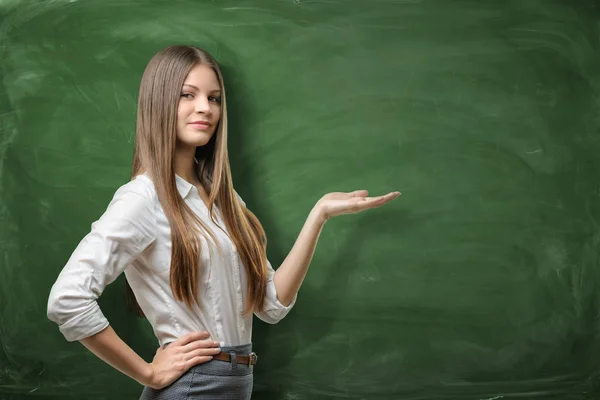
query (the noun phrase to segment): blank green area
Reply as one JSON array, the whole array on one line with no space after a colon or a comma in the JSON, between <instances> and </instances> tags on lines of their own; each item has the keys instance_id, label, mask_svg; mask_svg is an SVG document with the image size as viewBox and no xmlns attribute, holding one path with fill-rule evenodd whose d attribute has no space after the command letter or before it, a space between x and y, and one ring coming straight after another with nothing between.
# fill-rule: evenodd
<instances>
[{"instance_id":1,"label":"blank green area","mask_svg":"<svg viewBox=\"0 0 600 400\"><path fill-rule=\"evenodd\" d=\"M269 236L269 258L276 267L285 258L313 204L326 192L367 188L373 195L398 190L404 195L383 208L330 220L324 228L312 265L293 312L277 326L255 322L254 345L260 359L255 371L255 399L594 399L600 397L600 308L599 287L600 214L599 155L600 67L598 9L593 0L499 1L452 0L410 1L278 1L60 1L0 0L0 399L134 399L142 392L139 385L102 363L78 343L68 343L45 314L48 291L74 248L106 207L116 188L128 180L133 149L137 90L143 69L153 53L174 42L207 48L223 65L230 108L230 154L236 189L261 220ZM122 278L107 288L99 303L118 334L149 362L157 345L148 324L125 311Z\"/></svg>"}]
</instances>

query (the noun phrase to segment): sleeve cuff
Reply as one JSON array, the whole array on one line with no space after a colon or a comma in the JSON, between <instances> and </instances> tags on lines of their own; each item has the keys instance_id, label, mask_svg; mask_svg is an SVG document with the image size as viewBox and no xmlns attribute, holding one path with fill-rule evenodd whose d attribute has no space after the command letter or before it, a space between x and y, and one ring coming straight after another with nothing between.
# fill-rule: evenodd
<instances>
[{"instance_id":1,"label":"sleeve cuff","mask_svg":"<svg viewBox=\"0 0 600 400\"><path fill-rule=\"evenodd\" d=\"M274 284L270 281L267 287L267 291L265 300L264 311L256 314L259 318L265 322L269 323L274 324L278 322L286 316L295 304L297 297L297 293L293 298L289 305L285 306L278 300L276 290Z\"/></svg>"},{"instance_id":2,"label":"sleeve cuff","mask_svg":"<svg viewBox=\"0 0 600 400\"><path fill-rule=\"evenodd\" d=\"M109 325L108 321L104 316L97 303L82 315L79 315L63 324L58 327L60 331L69 342L80 340L98 333L105 329Z\"/></svg>"}]
</instances>

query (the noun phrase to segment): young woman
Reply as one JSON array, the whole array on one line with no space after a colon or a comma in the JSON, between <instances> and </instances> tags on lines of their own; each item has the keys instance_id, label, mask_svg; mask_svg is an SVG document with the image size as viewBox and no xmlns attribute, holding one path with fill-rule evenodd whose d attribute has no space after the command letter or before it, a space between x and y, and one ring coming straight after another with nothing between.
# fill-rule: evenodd
<instances>
[{"instance_id":1,"label":"young woman","mask_svg":"<svg viewBox=\"0 0 600 400\"><path fill-rule=\"evenodd\" d=\"M67 340L80 342L98 357L145 386L141 399L249 399L252 389L252 371L257 359L251 348L252 315L270 323L276 323L285 316L293 305L308 268L324 223L333 216L358 212L384 204L400 195L396 191L380 197L368 197L365 189L349 193L330 193L321 198L311 211L291 251L276 273L267 259L265 233L260 223L234 190L227 151L227 110L223 77L215 60L205 51L191 46L171 46L157 53L146 67L140 84L132 180L117 190L107 209L76 248L51 289L48 305L48 317L57 323ZM97 300L106 286L115 280L123 271L139 311L149 320L160 345L152 362L148 364L117 336L100 310Z\"/></svg>"}]
</instances>

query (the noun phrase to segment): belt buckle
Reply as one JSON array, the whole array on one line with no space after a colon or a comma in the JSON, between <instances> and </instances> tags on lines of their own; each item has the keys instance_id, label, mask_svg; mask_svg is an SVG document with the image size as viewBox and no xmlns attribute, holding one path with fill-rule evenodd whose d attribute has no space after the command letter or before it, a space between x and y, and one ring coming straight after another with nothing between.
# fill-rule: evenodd
<instances>
[{"instance_id":1,"label":"belt buckle","mask_svg":"<svg viewBox=\"0 0 600 400\"><path fill-rule=\"evenodd\" d=\"M249 359L248 366L256 365L258 357L257 357L256 353L252 352L248 355L248 361Z\"/></svg>"}]
</instances>

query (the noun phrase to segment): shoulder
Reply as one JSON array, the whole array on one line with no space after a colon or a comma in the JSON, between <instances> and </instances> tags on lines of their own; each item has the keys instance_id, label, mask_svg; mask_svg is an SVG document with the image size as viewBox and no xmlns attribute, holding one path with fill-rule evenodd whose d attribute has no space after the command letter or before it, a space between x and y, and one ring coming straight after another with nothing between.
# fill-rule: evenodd
<instances>
[{"instance_id":1,"label":"shoulder","mask_svg":"<svg viewBox=\"0 0 600 400\"><path fill-rule=\"evenodd\" d=\"M135 178L119 187L115 192L108 208L114 210L114 212L124 217L135 216L140 216L144 214L154 214L158 200L155 188L150 178L144 175L138 175Z\"/></svg>"},{"instance_id":2,"label":"shoulder","mask_svg":"<svg viewBox=\"0 0 600 400\"><path fill-rule=\"evenodd\" d=\"M157 201L157 194L153 183L151 179L145 175L142 174L137 176L117 189L114 195L113 200L124 198L139 198L148 203L153 203Z\"/></svg>"},{"instance_id":3,"label":"shoulder","mask_svg":"<svg viewBox=\"0 0 600 400\"><path fill-rule=\"evenodd\" d=\"M154 198L156 197L151 182L146 182L144 178L137 177L117 189L106 209L96 221L92 223L92 231L96 233L89 238L101 238L132 243L140 248L144 248L156 238L156 208Z\"/></svg>"},{"instance_id":4,"label":"shoulder","mask_svg":"<svg viewBox=\"0 0 600 400\"><path fill-rule=\"evenodd\" d=\"M133 239L139 246L144 246L154 239L156 226L156 195L152 183L149 179L142 176L138 176L118 188L104 213L92 225L93 230L100 232L105 236L113 238L126 238Z\"/></svg>"}]
</instances>

